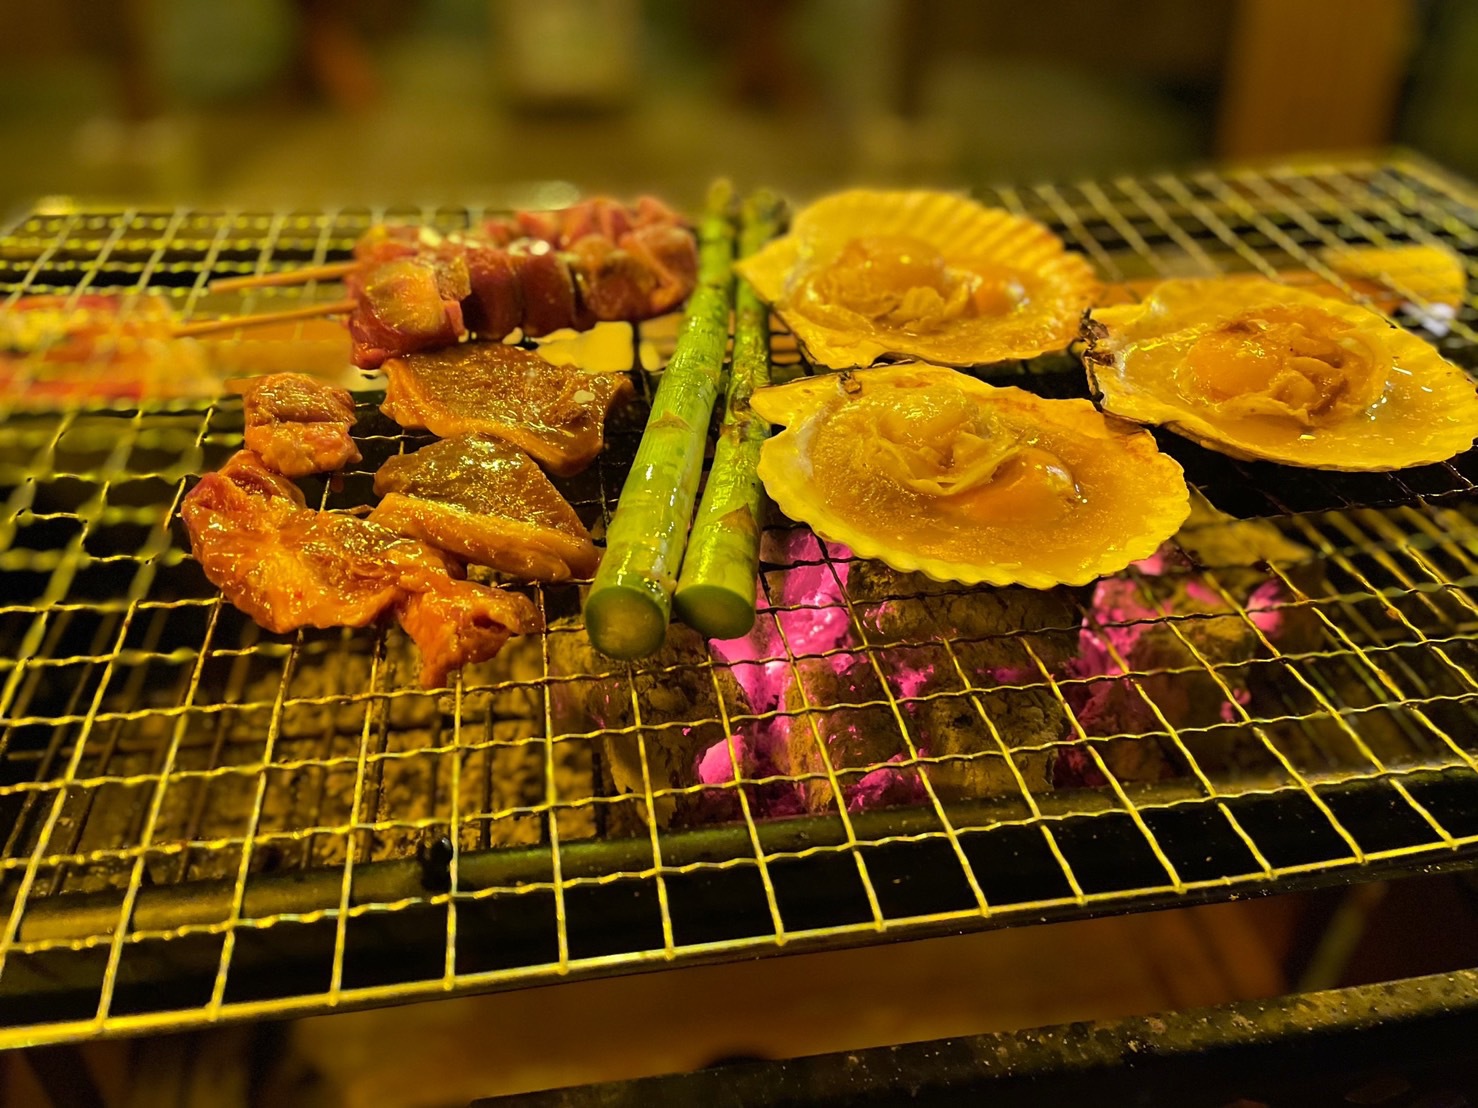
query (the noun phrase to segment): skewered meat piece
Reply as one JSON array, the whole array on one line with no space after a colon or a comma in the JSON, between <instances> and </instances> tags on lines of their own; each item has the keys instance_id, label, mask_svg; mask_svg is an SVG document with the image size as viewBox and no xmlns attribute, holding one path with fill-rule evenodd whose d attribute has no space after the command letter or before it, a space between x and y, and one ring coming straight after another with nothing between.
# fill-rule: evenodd
<instances>
[{"instance_id":1,"label":"skewered meat piece","mask_svg":"<svg viewBox=\"0 0 1478 1108\"><path fill-rule=\"evenodd\" d=\"M401 256L351 272L345 282L357 305L348 318L355 365L372 369L395 354L450 345L467 334L461 302L472 294L467 260L458 252L439 252L424 256Z\"/></svg>"},{"instance_id":2,"label":"skewered meat piece","mask_svg":"<svg viewBox=\"0 0 1478 1108\"><path fill-rule=\"evenodd\" d=\"M466 433L487 433L518 446L556 475L569 476L585 468L603 448L605 416L612 407L633 390L627 375L590 374L570 366L554 365L532 351L500 343L468 343L434 352L389 360L384 367L389 380L382 411L406 429L425 429L444 438Z\"/></svg>"},{"instance_id":3,"label":"skewered meat piece","mask_svg":"<svg viewBox=\"0 0 1478 1108\"><path fill-rule=\"evenodd\" d=\"M245 447L259 455L268 467L290 478L333 471L361 460L361 455L348 432L355 419L354 403L348 392L299 373L282 373L230 383L230 388L243 396Z\"/></svg>"},{"instance_id":4,"label":"skewered meat piece","mask_svg":"<svg viewBox=\"0 0 1478 1108\"><path fill-rule=\"evenodd\" d=\"M525 211L487 220L483 230L488 240L503 246L521 239L540 241L558 249L567 249L580 240L593 235L606 238L618 244L627 236L658 226L666 227L681 226L683 222L680 216L655 197L643 196L630 206L607 197L593 197L565 208L545 211Z\"/></svg>"},{"instance_id":5,"label":"skewered meat piece","mask_svg":"<svg viewBox=\"0 0 1478 1108\"><path fill-rule=\"evenodd\" d=\"M676 213L653 197L642 197L631 207L607 198L593 198L559 211L526 212L488 222L484 231L493 242L513 246L521 239L548 245L552 249L566 253L583 304L596 320L632 320L654 316L676 308L692 290L698 273L694 238Z\"/></svg>"},{"instance_id":6,"label":"skewered meat piece","mask_svg":"<svg viewBox=\"0 0 1478 1108\"><path fill-rule=\"evenodd\" d=\"M494 656L510 634L537 631L540 617L527 598L462 579L460 565L434 548L353 516L307 509L301 493L291 482L267 469L259 455L241 450L217 473L206 474L182 502L181 512L195 556L206 575L234 604L270 631L282 633L304 627L364 626L392 611L422 652L421 683L438 688L453 669Z\"/></svg>"},{"instance_id":7,"label":"skewered meat piece","mask_svg":"<svg viewBox=\"0 0 1478 1108\"><path fill-rule=\"evenodd\" d=\"M369 229L355 246L355 260L213 282L214 291L297 284L316 280L345 279L349 296L344 300L258 315L194 322L175 329L175 334L197 334L323 315L348 315L355 365L375 369L386 359L450 345L470 335L501 341L517 328L530 337L568 328L584 331L598 322L639 322L674 310L697 284L697 244L690 230L667 207L647 197L631 208L599 197L553 213L524 213L468 231L444 235L431 228L378 225Z\"/></svg>"},{"instance_id":8,"label":"skewered meat piece","mask_svg":"<svg viewBox=\"0 0 1478 1108\"><path fill-rule=\"evenodd\" d=\"M449 345L472 333L486 339L502 339L517 328L532 337L567 328L585 330L600 321L638 321L664 314L682 304L697 280L696 241L677 215L650 197L630 207L600 197L554 213L526 213L490 222L473 233L443 235L425 228L375 226L356 244L355 256L365 264L346 279L358 306L349 318L356 366L375 369L384 359Z\"/></svg>"},{"instance_id":9,"label":"skewered meat piece","mask_svg":"<svg viewBox=\"0 0 1478 1108\"><path fill-rule=\"evenodd\" d=\"M533 580L558 581L593 576L599 555L580 519L530 457L512 445L488 435L469 434L435 442L410 455L390 457L375 475L375 491L384 498L369 518L373 522L458 555L470 561Z\"/></svg>"}]
</instances>

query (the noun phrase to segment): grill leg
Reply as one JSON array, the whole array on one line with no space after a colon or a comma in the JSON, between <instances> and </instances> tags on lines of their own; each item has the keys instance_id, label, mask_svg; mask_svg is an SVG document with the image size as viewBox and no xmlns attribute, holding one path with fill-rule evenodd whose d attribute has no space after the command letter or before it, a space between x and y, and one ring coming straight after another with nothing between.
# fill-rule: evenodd
<instances>
[{"instance_id":1,"label":"grill leg","mask_svg":"<svg viewBox=\"0 0 1478 1108\"><path fill-rule=\"evenodd\" d=\"M105 1108L105 1103L78 1047L66 1045L31 1049L22 1053L52 1108Z\"/></svg>"}]
</instances>

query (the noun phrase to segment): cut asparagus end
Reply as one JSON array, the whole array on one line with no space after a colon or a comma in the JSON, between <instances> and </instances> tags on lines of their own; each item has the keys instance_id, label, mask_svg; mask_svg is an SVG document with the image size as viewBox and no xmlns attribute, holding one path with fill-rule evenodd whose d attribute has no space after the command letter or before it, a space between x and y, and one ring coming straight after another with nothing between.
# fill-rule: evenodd
<instances>
[{"instance_id":1,"label":"cut asparagus end","mask_svg":"<svg viewBox=\"0 0 1478 1108\"><path fill-rule=\"evenodd\" d=\"M611 584L589 596L583 613L591 642L600 652L615 659L627 661L642 658L660 649L665 639L668 617L667 611L650 593L639 587L626 584Z\"/></svg>"},{"instance_id":2,"label":"cut asparagus end","mask_svg":"<svg viewBox=\"0 0 1478 1108\"><path fill-rule=\"evenodd\" d=\"M752 629L756 616L752 580L746 595L725 584L700 582L680 588L675 595L674 603L678 616L687 624L708 638L724 640L741 637Z\"/></svg>"},{"instance_id":3,"label":"cut asparagus end","mask_svg":"<svg viewBox=\"0 0 1478 1108\"><path fill-rule=\"evenodd\" d=\"M733 296L732 264L735 235L731 214L732 188L722 181L710 191L710 207L700 227L700 280L690 300L674 351L656 391L648 421L606 533L606 551L585 602L586 621L593 643L605 654L628 660L645 656L661 648L700 483L705 444L712 411L722 377Z\"/></svg>"}]
</instances>

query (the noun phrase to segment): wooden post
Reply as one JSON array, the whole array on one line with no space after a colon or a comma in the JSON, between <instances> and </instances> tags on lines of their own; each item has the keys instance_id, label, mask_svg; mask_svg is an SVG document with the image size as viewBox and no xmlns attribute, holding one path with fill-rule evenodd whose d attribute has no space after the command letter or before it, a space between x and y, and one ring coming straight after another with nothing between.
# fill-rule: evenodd
<instances>
[{"instance_id":1,"label":"wooden post","mask_svg":"<svg viewBox=\"0 0 1478 1108\"><path fill-rule=\"evenodd\" d=\"M1414 25L1412 0L1239 0L1222 96L1217 143L1219 156L1235 159L1313 150L1345 150L1377 147L1389 143L1396 104L1411 50Z\"/></svg>"}]
</instances>

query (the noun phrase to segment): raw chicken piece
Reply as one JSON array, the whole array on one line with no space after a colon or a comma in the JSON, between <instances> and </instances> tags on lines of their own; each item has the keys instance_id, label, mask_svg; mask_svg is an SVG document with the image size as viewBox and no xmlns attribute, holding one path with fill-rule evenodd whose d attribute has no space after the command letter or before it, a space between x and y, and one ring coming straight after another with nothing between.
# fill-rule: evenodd
<instances>
[{"instance_id":1,"label":"raw chicken piece","mask_svg":"<svg viewBox=\"0 0 1478 1108\"><path fill-rule=\"evenodd\" d=\"M514 446L487 435L471 434L434 442L413 454L391 457L376 474L374 490L384 498L369 518L373 522L500 571L535 580L556 581L593 576L599 556L578 516L532 460Z\"/></svg>"},{"instance_id":2,"label":"raw chicken piece","mask_svg":"<svg viewBox=\"0 0 1478 1108\"><path fill-rule=\"evenodd\" d=\"M269 468L290 477L333 471L361 460L361 455L348 432L355 419L353 400L348 392L302 374L280 373L231 383L230 387L243 395L246 447L261 458Z\"/></svg>"},{"instance_id":3,"label":"raw chicken piece","mask_svg":"<svg viewBox=\"0 0 1478 1108\"><path fill-rule=\"evenodd\" d=\"M192 550L208 578L239 608L272 632L282 633L303 627L364 626L392 610L422 651L421 684L439 687L453 668L494 656L510 633L528 633L541 627L538 614L527 598L463 580L460 565L432 547L353 516L307 509L298 488L268 469L256 453L241 450L219 473L206 474L182 502L181 514L191 539Z\"/></svg>"},{"instance_id":4,"label":"raw chicken piece","mask_svg":"<svg viewBox=\"0 0 1478 1108\"><path fill-rule=\"evenodd\" d=\"M520 447L556 475L567 476L583 470L603 448L605 416L611 407L631 393L631 383L625 374L591 374L569 366L554 365L533 351L500 343L467 343L438 351L391 359L383 367L390 380L382 410L406 429L426 429L443 438L471 432L487 433Z\"/></svg>"}]
</instances>

